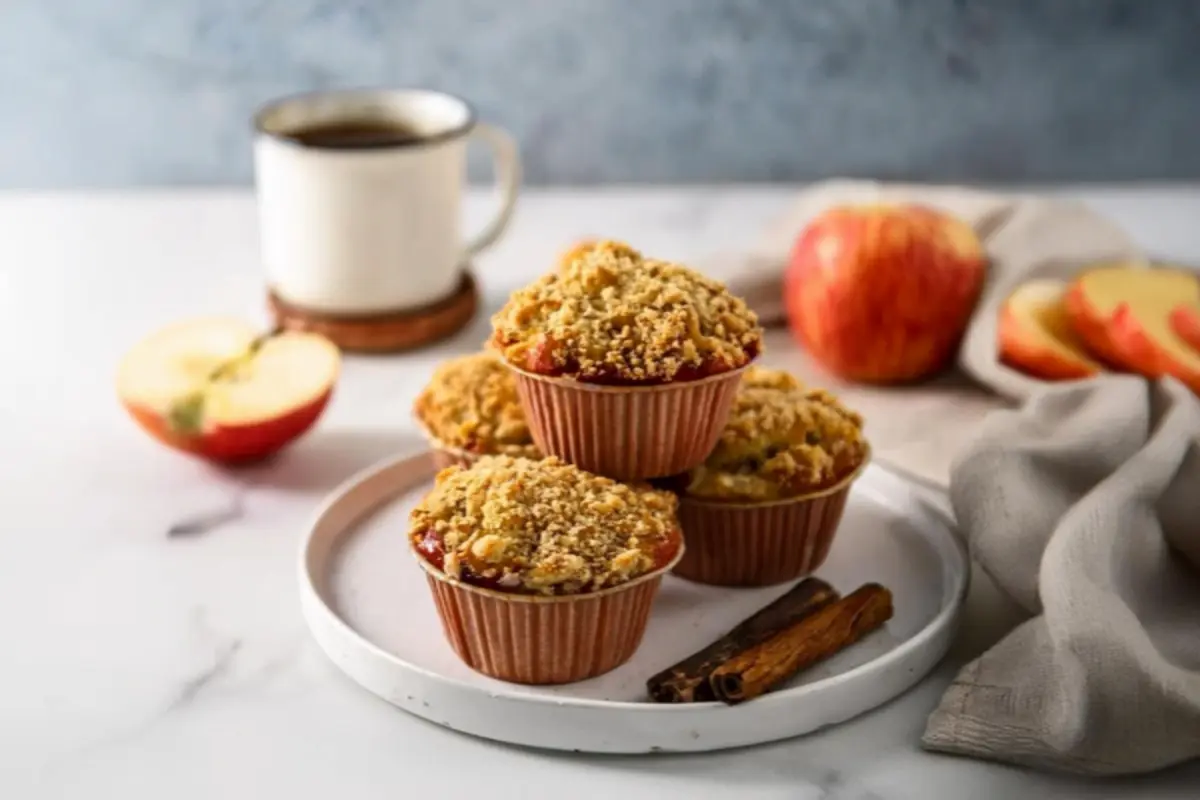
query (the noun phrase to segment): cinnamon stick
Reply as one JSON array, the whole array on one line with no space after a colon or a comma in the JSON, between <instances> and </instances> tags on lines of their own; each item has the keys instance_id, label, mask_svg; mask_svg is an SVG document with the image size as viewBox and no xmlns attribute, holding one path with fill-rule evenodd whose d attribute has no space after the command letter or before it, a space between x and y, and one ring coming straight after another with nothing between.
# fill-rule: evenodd
<instances>
[{"instance_id":1,"label":"cinnamon stick","mask_svg":"<svg viewBox=\"0 0 1200 800\"><path fill-rule=\"evenodd\" d=\"M742 622L715 642L648 679L647 689L652 699L658 702L675 703L712 701L716 699L712 692L709 679L713 671L735 655L768 639L794 623L837 599L839 595L827 582L811 577L800 582L789 591Z\"/></svg>"},{"instance_id":2,"label":"cinnamon stick","mask_svg":"<svg viewBox=\"0 0 1200 800\"><path fill-rule=\"evenodd\" d=\"M824 606L812 614L796 621L770 638L737 654L715 669L709 677L710 690L716 699L731 705L753 699L774 688L798 672L838 652L884 624L893 614L892 592L878 584L870 583L861 587L851 594Z\"/></svg>"}]
</instances>

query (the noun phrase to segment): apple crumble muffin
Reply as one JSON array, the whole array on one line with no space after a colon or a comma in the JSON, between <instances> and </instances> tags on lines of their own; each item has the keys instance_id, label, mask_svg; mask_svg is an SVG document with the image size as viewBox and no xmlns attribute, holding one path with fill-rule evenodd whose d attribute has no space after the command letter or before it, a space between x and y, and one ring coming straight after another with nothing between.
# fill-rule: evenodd
<instances>
[{"instance_id":1,"label":"apple crumble muffin","mask_svg":"<svg viewBox=\"0 0 1200 800\"><path fill-rule=\"evenodd\" d=\"M766 501L795 497L829 488L859 468L867 454L867 444L862 432L863 419L825 390L806 389L794 377L782 371L753 367L745 373L730 417L715 448L703 464L691 471L686 490L687 495L711 500Z\"/></svg>"},{"instance_id":2,"label":"apple crumble muffin","mask_svg":"<svg viewBox=\"0 0 1200 800\"><path fill-rule=\"evenodd\" d=\"M439 473L433 490L410 512L410 539L420 555L451 578L479 586L518 593L549 595L580 594L622 584L666 566L678 552L681 539L676 518L677 499L672 494L647 487L628 485L588 473L553 457L538 461L506 456L485 456L470 467L452 466Z\"/></svg>"},{"instance_id":3,"label":"apple crumble muffin","mask_svg":"<svg viewBox=\"0 0 1200 800\"><path fill-rule=\"evenodd\" d=\"M441 444L476 454L501 454L539 458L519 402L513 376L494 353L482 352L451 359L436 369L429 383L418 396L414 404L414 414L429 434Z\"/></svg>"},{"instance_id":4,"label":"apple crumble muffin","mask_svg":"<svg viewBox=\"0 0 1200 800\"><path fill-rule=\"evenodd\" d=\"M510 364L535 374L568 377L578 381L614 385L648 385L694 380L740 368L757 356L762 348L762 333L755 314L722 284L679 264L646 258L626 244L610 241L582 243L571 249L552 272L512 294L506 305L494 316L491 344Z\"/></svg>"}]
</instances>

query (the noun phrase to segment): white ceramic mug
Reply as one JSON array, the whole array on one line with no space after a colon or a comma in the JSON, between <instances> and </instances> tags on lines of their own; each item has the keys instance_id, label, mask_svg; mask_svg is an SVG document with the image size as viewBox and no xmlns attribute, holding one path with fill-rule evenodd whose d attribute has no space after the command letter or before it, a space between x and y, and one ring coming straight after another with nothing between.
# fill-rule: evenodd
<instances>
[{"instance_id":1,"label":"white ceramic mug","mask_svg":"<svg viewBox=\"0 0 1200 800\"><path fill-rule=\"evenodd\" d=\"M262 254L270 288L283 300L303 310L349 315L411 310L432 304L451 296L461 281L464 264L499 238L512 214L520 183L521 167L518 149L511 136L500 129L478 122L470 106L458 97L434 91L399 89L318 92L281 99L265 106L255 117L255 170ZM467 141L476 135L491 146L501 198L497 215L474 239L464 243L460 230ZM412 134L340 145L320 140L316 133L339 128L368 130L372 126Z\"/></svg>"}]
</instances>

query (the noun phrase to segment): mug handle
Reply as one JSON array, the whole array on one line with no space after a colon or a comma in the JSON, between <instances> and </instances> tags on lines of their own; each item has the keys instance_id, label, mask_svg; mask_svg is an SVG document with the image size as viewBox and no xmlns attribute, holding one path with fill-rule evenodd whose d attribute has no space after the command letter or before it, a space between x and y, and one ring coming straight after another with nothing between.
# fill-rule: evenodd
<instances>
[{"instance_id":1,"label":"mug handle","mask_svg":"<svg viewBox=\"0 0 1200 800\"><path fill-rule=\"evenodd\" d=\"M465 245L465 254L468 258L485 250L497 240L509 223L515 206L522 175L522 169L518 146L512 136L500 128L484 123L477 123L470 136L482 139L492 151L496 183L501 192L500 207L490 223L474 238Z\"/></svg>"}]
</instances>

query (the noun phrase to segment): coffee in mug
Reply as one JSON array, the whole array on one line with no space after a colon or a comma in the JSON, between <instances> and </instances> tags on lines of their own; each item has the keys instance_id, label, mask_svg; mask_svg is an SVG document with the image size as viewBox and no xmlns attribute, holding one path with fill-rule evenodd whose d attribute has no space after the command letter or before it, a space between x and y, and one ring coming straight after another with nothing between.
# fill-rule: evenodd
<instances>
[{"instance_id":1,"label":"coffee in mug","mask_svg":"<svg viewBox=\"0 0 1200 800\"><path fill-rule=\"evenodd\" d=\"M285 137L302 145L315 148L342 149L347 150L397 146L416 142L421 139L420 131L400 122L385 122L366 120L357 121L348 120L299 128Z\"/></svg>"},{"instance_id":2,"label":"coffee in mug","mask_svg":"<svg viewBox=\"0 0 1200 800\"><path fill-rule=\"evenodd\" d=\"M517 146L506 132L478 121L468 103L454 96L434 91L398 89L319 92L282 99L266 106L256 115L255 168L262 255L271 291L295 308L326 314L363 315L419 309L445 299L458 288L466 262L497 240L510 220L519 186L521 168ZM467 141L477 136L491 146L502 200L494 219L473 239L464 243L460 230Z\"/></svg>"}]
</instances>

